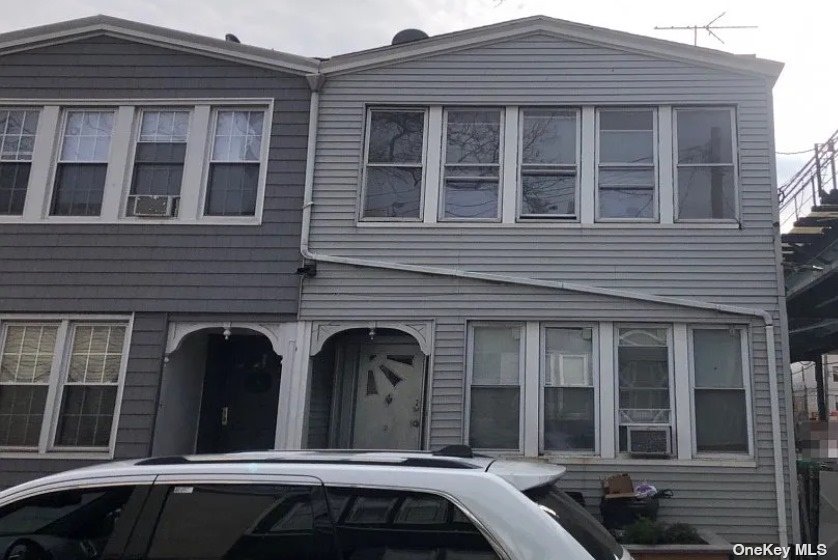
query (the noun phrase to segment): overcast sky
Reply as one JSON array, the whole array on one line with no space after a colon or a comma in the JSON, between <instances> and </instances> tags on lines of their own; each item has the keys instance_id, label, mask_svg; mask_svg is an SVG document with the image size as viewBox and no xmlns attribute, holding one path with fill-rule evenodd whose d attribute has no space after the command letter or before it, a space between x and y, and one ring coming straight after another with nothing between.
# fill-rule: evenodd
<instances>
[{"instance_id":1,"label":"overcast sky","mask_svg":"<svg viewBox=\"0 0 838 560\"><path fill-rule=\"evenodd\" d=\"M655 31L655 26L704 24L725 10L727 14L718 24L760 26L757 30L720 30L724 45L700 32L698 45L740 53L747 53L784 62L786 67L775 88L776 143L779 151L809 150L815 142L824 142L838 126L838 72L834 72L834 27L838 17L838 2L821 0L799 0L790 3L771 0L707 0L689 3L670 0L589 0L582 1L552 0L235 0L31 0L22 2L1 1L4 5L0 28L1 32L101 13L220 38L232 31L245 43L310 56L326 56L388 44L394 32L406 27L419 27L431 35L538 14L687 43L693 42L692 31ZM778 157L780 182L809 158L805 155Z\"/></svg>"}]
</instances>

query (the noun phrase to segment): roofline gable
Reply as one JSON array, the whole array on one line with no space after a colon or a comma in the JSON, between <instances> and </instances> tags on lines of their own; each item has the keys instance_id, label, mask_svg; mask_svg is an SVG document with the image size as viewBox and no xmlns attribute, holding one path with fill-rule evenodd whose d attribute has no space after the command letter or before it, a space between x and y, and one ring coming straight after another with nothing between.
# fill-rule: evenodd
<instances>
[{"instance_id":1,"label":"roofline gable","mask_svg":"<svg viewBox=\"0 0 838 560\"><path fill-rule=\"evenodd\" d=\"M101 35L105 35L133 41L242 63L302 75L317 72L320 62L316 59L228 41L103 15L88 17L9 32L0 34L0 56Z\"/></svg>"},{"instance_id":2,"label":"roofline gable","mask_svg":"<svg viewBox=\"0 0 838 560\"><path fill-rule=\"evenodd\" d=\"M671 60L676 60L734 71L760 75L770 79L772 83L777 79L783 67L782 63L753 56L741 55L654 38L542 16L526 18L444 34L406 44L382 47L333 57L323 62L321 72L328 74L344 73L393 64L413 59L501 41L538 33L547 34L581 42L630 51Z\"/></svg>"}]
</instances>

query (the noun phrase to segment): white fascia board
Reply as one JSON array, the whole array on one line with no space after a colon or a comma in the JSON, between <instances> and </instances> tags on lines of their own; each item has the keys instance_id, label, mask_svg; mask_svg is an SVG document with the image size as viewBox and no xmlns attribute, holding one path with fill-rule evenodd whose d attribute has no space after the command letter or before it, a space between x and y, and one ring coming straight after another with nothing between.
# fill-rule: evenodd
<instances>
[{"instance_id":1,"label":"white fascia board","mask_svg":"<svg viewBox=\"0 0 838 560\"><path fill-rule=\"evenodd\" d=\"M542 33L586 43L644 54L670 60L676 60L734 71L767 76L776 81L784 65L775 61L740 55L642 36L619 31L537 16L530 18L442 35L396 47L390 46L337 57L324 61L322 65L322 73L334 74L396 63L417 58L538 33Z\"/></svg>"}]
</instances>

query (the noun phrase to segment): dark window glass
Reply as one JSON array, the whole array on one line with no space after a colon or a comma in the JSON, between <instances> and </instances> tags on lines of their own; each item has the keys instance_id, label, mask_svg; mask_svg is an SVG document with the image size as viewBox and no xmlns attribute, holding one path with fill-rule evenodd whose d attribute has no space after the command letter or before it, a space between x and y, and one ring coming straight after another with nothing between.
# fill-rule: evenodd
<instances>
[{"instance_id":1,"label":"dark window glass","mask_svg":"<svg viewBox=\"0 0 838 560\"><path fill-rule=\"evenodd\" d=\"M318 536L315 531L315 513L312 496L316 489L302 486L268 485L230 485L213 485L175 486L170 489L154 532L146 558L150 560L166 559L201 560L222 559L249 560L302 560L331 558L332 535L327 534Z\"/></svg>"},{"instance_id":2,"label":"dark window glass","mask_svg":"<svg viewBox=\"0 0 838 560\"><path fill-rule=\"evenodd\" d=\"M119 524L124 521L121 517L124 508L133 491L133 487L109 487L104 488L61 491L25 499L5 507L0 512L0 553L13 558L53 558L57 560L66 558L92 560L110 556L116 551L108 551L107 547ZM22 543L14 544L18 539L25 539Z\"/></svg>"},{"instance_id":3,"label":"dark window glass","mask_svg":"<svg viewBox=\"0 0 838 560\"><path fill-rule=\"evenodd\" d=\"M563 217L575 217L575 200L577 176L577 112L570 110L544 109L523 109L522 114L521 147L521 179L522 199L521 216L526 217L550 216Z\"/></svg>"},{"instance_id":4,"label":"dark window glass","mask_svg":"<svg viewBox=\"0 0 838 560\"><path fill-rule=\"evenodd\" d=\"M32 156L39 113L38 110L0 109L0 215L22 215L28 184Z\"/></svg>"},{"instance_id":5,"label":"dark window glass","mask_svg":"<svg viewBox=\"0 0 838 560\"><path fill-rule=\"evenodd\" d=\"M56 434L56 445L78 447L107 447L109 443L117 390L116 386L90 386L68 385L65 387Z\"/></svg>"},{"instance_id":6,"label":"dark window glass","mask_svg":"<svg viewBox=\"0 0 838 560\"><path fill-rule=\"evenodd\" d=\"M418 559L451 560L463 559L476 560L494 560L498 557L485 537L459 509L445 498L426 493L356 488L328 488L327 493L330 510L337 529L337 536L343 560L373 560Z\"/></svg>"},{"instance_id":7,"label":"dark window glass","mask_svg":"<svg viewBox=\"0 0 838 560\"><path fill-rule=\"evenodd\" d=\"M21 447L33 447L38 446L45 407L48 385L18 385L2 384L0 388L0 446Z\"/></svg>"},{"instance_id":8,"label":"dark window glass","mask_svg":"<svg viewBox=\"0 0 838 560\"><path fill-rule=\"evenodd\" d=\"M472 340L469 439L471 447L487 449L518 449L520 444L519 436L520 424L520 362L522 338L522 328L517 325L480 325L473 328Z\"/></svg>"},{"instance_id":9,"label":"dark window glass","mask_svg":"<svg viewBox=\"0 0 838 560\"><path fill-rule=\"evenodd\" d=\"M551 327L544 330L545 363L544 396L544 448L548 450L594 450L595 433L593 333L592 328L557 328Z\"/></svg>"},{"instance_id":10,"label":"dark window glass","mask_svg":"<svg viewBox=\"0 0 838 560\"><path fill-rule=\"evenodd\" d=\"M255 216L262 144L264 110L219 110L216 115L216 122L204 214L216 216Z\"/></svg>"},{"instance_id":11,"label":"dark window glass","mask_svg":"<svg viewBox=\"0 0 838 560\"><path fill-rule=\"evenodd\" d=\"M217 216L251 216L255 214L259 168L259 163L213 163L210 168L209 181L209 191L207 197L205 214Z\"/></svg>"}]
</instances>

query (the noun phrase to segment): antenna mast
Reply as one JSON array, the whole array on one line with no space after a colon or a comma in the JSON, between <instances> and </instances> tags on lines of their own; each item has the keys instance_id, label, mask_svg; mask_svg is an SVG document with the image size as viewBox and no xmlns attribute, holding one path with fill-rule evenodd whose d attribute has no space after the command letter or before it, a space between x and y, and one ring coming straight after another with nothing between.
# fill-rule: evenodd
<instances>
[{"instance_id":1,"label":"antenna mast","mask_svg":"<svg viewBox=\"0 0 838 560\"><path fill-rule=\"evenodd\" d=\"M694 37L694 45L697 46L698 40L698 31L703 30L723 44L724 42L713 30L728 29L757 29L759 26L747 25L731 25L733 26L713 25L727 13L723 11L721 14L704 25L678 26L655 26L654 30L692 30Z\"/></svg>"}]
</instances>

